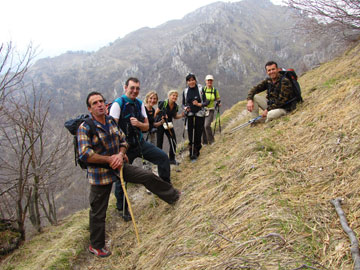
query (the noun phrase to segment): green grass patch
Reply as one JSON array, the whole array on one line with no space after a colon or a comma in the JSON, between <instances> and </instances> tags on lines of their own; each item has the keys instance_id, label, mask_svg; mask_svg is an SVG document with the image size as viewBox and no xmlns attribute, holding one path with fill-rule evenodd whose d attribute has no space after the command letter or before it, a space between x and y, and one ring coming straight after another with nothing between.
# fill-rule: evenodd
<instances>
[{"instance_id":1,"label":"green grass patch","mask_svg":"<svg viewBox=\"0 0 360 270\"><path fill-rule=\"evenodd\" d=\"M262 157L266 157L270 156L277 157L279 153L283 151L281 146L276 143L272 140L268 138L265 138L261 141L256 142L255 151L259 152L260 155L258 156Z\"/></svg>"},{"instance_id":2,"label":"green grass patch","mask_svg":"<svg viewBox=\"0 0 360 270\"><path fill-rule=\"evenodd\" d=\"M324 82L323 86L330 88L336 84L339 79L337 78L332 78L330 79L325 82Z\"/></svg>"}]
</instances>

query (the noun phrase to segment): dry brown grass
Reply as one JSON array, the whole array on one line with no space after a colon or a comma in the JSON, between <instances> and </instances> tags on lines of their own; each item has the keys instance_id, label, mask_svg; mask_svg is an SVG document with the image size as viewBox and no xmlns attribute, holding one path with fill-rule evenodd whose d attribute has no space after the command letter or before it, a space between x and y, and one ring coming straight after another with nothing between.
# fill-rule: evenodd
<instances>
[{"instance_id":1,"label":"dry brown grass","mask_svg":"<svg viewBox=\"0 0 360 270\"><path fill-rule=\"evenodd\" d=\"M119 256L114 256L105 264L121 265L121 269L293 269L305 265L318 269L352 269L352 264L348 239L342 230L336 214L329 200L335 197L347 198L344 207L350 225L356 233L360 232L358 219L360 215L359 206L359 132L360 113L357 109L360 101L359 50L358 46L343 57L323 65L319 68L304 75L300 80L304 93L305 102L292 114L271 123L259 125L254 128L247 127L233 134L218 136L215 145L204 147L199 159L195 164L184 161L179 172L173 172L173 183L182 189L184 193L178 205L172 208L159 201L154 209L147 199L135 202L142 241L141 245L136 246L131 226L127 226L126 234L112 229L111 239L117 239L118 244L112 247ZM228 129L247 120L248 115L244 114L245 102L240 102L223 115L223 124L228 124Z\"/></svg>"},{"instance_id":2,"label":"dry brown grass","mask_svg":"<svg viewBox=\"0 0 360 270\"><path fill-rule=\"evenodd\" d=\"M146 195L143 188L131 188L132 201L141 240L141 244L137 245L132 223L124 223L115 213L113 197L108 216L108 239L113 255L105 259L98 259L84 254L72 269L124 269L128 270L177 269L191 270L216 269L284 269L318 269L352 269L352 262L347 235L343 231L330 200L336 197L345 197L344 209L351 227L358 236L360 232L360 202L359 198L360 144L360 46L356 46L341 58L325 64L301 77L300 81L305 102L289 115L270 123L245 128L230 134L217 135L215 144L203 148L197 163L191 163L185 159L180 166L180 172L172 171L173 184L183 191L181 199L175 206L169 206L152 196ZM246 102L240 102L224 114L223 132L250 119L244 112Z\"/></svg>"}]
</instances>

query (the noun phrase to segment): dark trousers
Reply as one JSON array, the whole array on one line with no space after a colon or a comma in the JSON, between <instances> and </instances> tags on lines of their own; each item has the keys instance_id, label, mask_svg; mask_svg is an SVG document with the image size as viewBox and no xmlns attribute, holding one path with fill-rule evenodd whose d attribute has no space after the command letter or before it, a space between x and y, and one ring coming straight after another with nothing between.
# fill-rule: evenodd
<instances>
[{"instance_id":1,"label":"dark trousers","mask_svg":"<svg viewBox=\"0 0 360 270\"><path fill-rule=\"evenodd\" d=\"M130 165L136 158L141 157L141 152L145 160L149 161L154 164L158 165L158 171L160 178L166 182L170 183L170 162L168 157L166 153L154 145L143 140L140 143L141 151L139 147L130 147L127 152L127 155L129 159ZM115 196L117 200L117 209L123 209L123 191L120 182L115 182Z\"/></svg>"},{"instance_id":2,"label":"dark trousers","mask_svg":"<svg viewBox=\"0 0 360 270\"><path fill-rule=\"evenodd\" d=\"M90 241L93 248L100 249L105 246L105 226L106 212L111 191L112 184L107 185L92 185L90 191ZM154 194L167 203L172 204L178 200L179 196L179 192L169 183L162 180L161 178L149 171L129 164L124 164L123 173L124 181L143 185ZM122 189L120 180L116 182L116 187ZM122 203L123 197L121 197L118 202ZM119 191L114 194L120 194ZM124 196L122 191L121 194Z\"/></svg>"},{"instance_id":3,"label":"dark trousers","mask_svg":"<svg viewBox=\"0 0 360 270\"><path fill-rule=\"evenodd\" d=\"M90 242L92 247L96 249L102 249L105 245L105 226L106 212L108 207L108 203L111 191L112 183L107 185L91 185L89 198L90 204L89 222L90 230Z\"/></svg>"},{"instance_id":4,"label":"dark trousers","mask_svg":"<svg viewBox=\"0 0 360 270\"><path fill-rule=\"evenodd\" d=\"M173 188L172 184L163 180L158 176L148 170L145 170L139 167L128 164L124 164L123 174L125 182L129 182L133 183L142 184L150 191L156 195L161 199L170 204L174 203L178 198L178 191ZM124 195L120 181L116 181L115 194L117 201L116 205L118 209L123 209L123 205Z\"/></svg>"},{"instance_id":5,"label":"dark trousers","mask_svg":"<svg viewBox=\"0 0 360 270\"><path fill-rule=\"evenodd\" d=\"M201 148L202 147L201 142L202 135L204 127L204 117L190 116L189 116L187 120L188 122L188 135L190 151L190 154L192 154L198 155ZM194 152L192 153L192 146L194 146Z\"/></svg>"},{"instance_id":6,"label":"dark trousers","mask_svg":"<svg viewBox=\"0 0 360 270\"><path fill-rule=\"evenodd\" d=\"M138 146L136 147L130 147L126 153L129 159L130 165L137 158L141 158L141 152L144 158L144 159L158 166L158 171L159 175L164 181L169 182L170 182L170 162L168 157L166 153L165 152L154 145L150 143L143 140L140 143L141 150Z\"/></svg>"},{"instance_id":7,"label":"dark trousers","mask_svg":"<svg viewBox=\"0 0 360 270\"><path fill-rule=\"evenodd\" d=\"M175 131L173 128L169 130L165 130L165 128L161 126L157 128L157 147L161 149L162 149L163 143L164 134L166 134L167 137L169 142L169 159L171 160L175 160L176 144L176 136ZM170 133L171 131L171 135Z\"/></svg>"}]
</instances>

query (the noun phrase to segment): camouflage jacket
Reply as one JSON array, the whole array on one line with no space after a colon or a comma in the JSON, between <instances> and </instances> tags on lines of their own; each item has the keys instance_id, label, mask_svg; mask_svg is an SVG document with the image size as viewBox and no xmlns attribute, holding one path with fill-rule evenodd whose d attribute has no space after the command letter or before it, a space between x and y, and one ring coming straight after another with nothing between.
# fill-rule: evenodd
<instances>
[{"instance_id":1,"label":"camouflage jacket","mask_svg":"<svg viewBox=\"0 0 360 270\"><path fill-rule=\"evenodd\" d=\"M278 80L274 84L270 78L265 79L260 83L251 89L248 94L247 100L253 100L254 96L259 93L267 90L267 110L269 111L275 109L282 108L290 112L296 106L296 102L290 102L295 98L295 94L293 90L292 84L288 78L279 76Z\"/></svg>"}]
</instances>

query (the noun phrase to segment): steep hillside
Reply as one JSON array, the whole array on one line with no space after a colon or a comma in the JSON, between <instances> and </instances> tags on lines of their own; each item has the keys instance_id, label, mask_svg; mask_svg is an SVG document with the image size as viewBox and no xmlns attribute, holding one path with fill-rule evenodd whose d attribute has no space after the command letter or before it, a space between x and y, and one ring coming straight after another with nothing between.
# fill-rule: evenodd
<instances>
[{"instance_id":1,"label":"steep hillside","mask_svg":"<svg viewBox=\"0 0 360 270\"><path fill-rule=\"evenodd\" d=\"M224 113L222 119L223 133L217 136L215 145L204 147L197 163L190 163L185 155L179 171L172 171L173 184L183 191L181 199L176 206L171 207L151 196L146 195L144 189L131 187L132 200L141 239L141 243L137 244L131 223L123 223L115 212L113 201L108 212L108 243L113 253L110 258L98 259L87 253L88 235L86 229L88 222L86 211L77 214L25 244L22 249L7 257L1 264L1 269L175 269L345 269L352 269L352 262L347 235L343 232L337 215L329 200L338 197L344 198L343 207L350 226L358 236L360 232L360 187L358 182L360 177L360 114L358 109L360 98L360 44L338 58L304 74L300 79L305 101L298 109L287 116L272 122L244 128L231 134L229 130L249 119L245 111L245 102L241 101Z\"/></svg>"}]
</instances>

